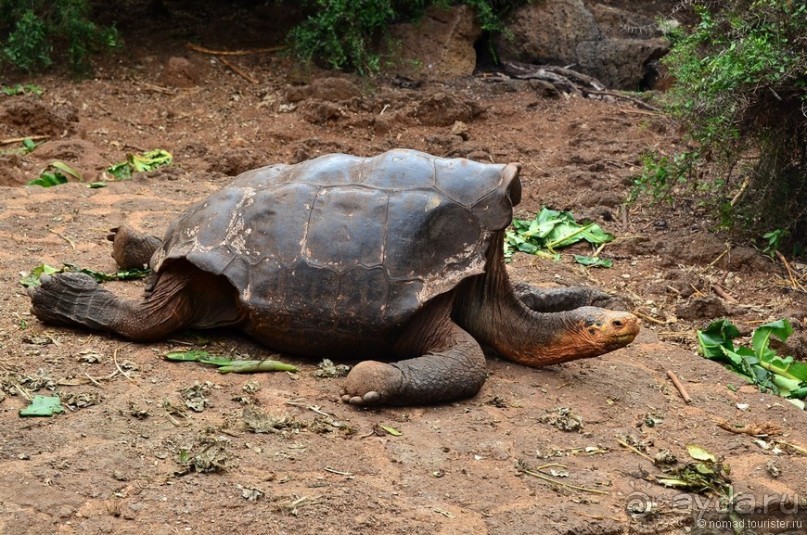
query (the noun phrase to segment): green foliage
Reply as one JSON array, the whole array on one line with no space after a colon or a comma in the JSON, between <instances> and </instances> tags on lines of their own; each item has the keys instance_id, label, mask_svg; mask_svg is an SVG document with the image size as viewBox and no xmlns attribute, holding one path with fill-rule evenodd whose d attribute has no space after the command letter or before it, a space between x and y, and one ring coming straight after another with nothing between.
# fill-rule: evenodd
<instances>
[{"instance_id":1,"label":"green foliage","mask_svg":"<svg viewBox=\"0 0 807 535\"><path fill-rule=\"evenodd\" d=\"M389 25L396 22L417 20L431 4L447 8L455 4L468 4L474 11L478 22L484 31L493 32L503 31L502 15L516 5L523 4L525 0L325 0L306 0L311 13L306 20L291 30L289 37L296 55L306 61L313 61L335 69L353 70L363 74L377 73L382 67L382 59L376 51L379 43L386 37Z\"/></svg>"},{"instance_id":2,"label":"green foliage","mask_svg":"<svg viewBox=\"0 0 807 535\"><path fill-rule=\"evenodd\" d=\"M90 6L88 0L0 0L0 57L16 67L29 73L47 68L57 59L64 57L74 73L83 73L89 71L89 55L120 45L119 35L114 28L102 28L90 20ZM54 50L59 51L54 58Z\"/></svg>"},{"instance_id":3,"label":"green foliage","mask_svg":"<svg viewBox=\"0 0 807 535\"><path fill-rule=\"evenodd\" d=\"M695 7L701 21L691 31L672 34L673 48L664 61L677 83L666 96L667 109L686 127L689 146L698 148L669 157L657 157L646 160L644 174L636 181L654 196L676 194L673 184L679 181L694 182L693 188L710 194L715 207L733 228L757 231L766 228L781 228L789 231L789 236L797 240L807 236L807 116L803 113L807 102L807 4L788 0L731 0Z\"/></svg>"},{"instance_id":4,"label":"green foliage","mask_svg":"<svg viewBox=\"0 0 807 535\"><path fill-rule=\"evenodd\" d=\"M306 20L291 31L290 36L297 54L307 61L318 60L335 69L349 69L364 73L378 72L380 65L380 57L370 49L373 40L378 38L395 16L392 0L315 0L316 10Z\"/></svg>"},{"instance_id":5,"label":"green foliage","mask_svg":"<svg viewBox=\"0 0 807 535\"><path fill-rule=\"evenodd\" d=\"M119 180L129 179L135 173L151 171L160 167L170 165L173 161L173 157L170 152L163 149L156 149L140 154L129 154L125 161L114 164L106 169L107 172Z\"/></svg>"},{"instance_id":6,"label":"green foliage","mask_svg":"<svg viewBox=\"0 0 807 535\"><path fill-rule=\"evenodd\" d=\"M44 91L41 87L35 84L16 84L12 86L3 87L0 91L6 95L11 96L30 94L37 96L41 96Z\"/></svg>"},{"instance_id":7,"label":"green foliage","mask_svg":"<svg viewBox=\"0 0 807 535\"><path fill-rule=\"evenodd\" d=\"M613 240L614 236L604 231L595 223L580 224L575 221L571 213L553 210L544 207L533 220L513 219L512 229L508 229L505 234L504 253L506 259L510 258L514 252L518 251L558 260L561 256L554 250L566 247L585 240L592 245L601 245ZM602 259L596 256L592 257L580 255L574 255L576 261L581 264L594 267L611 267L613 263L608 259Z\"/></svg>"},{"instance_id":8,"label":"green foliage","mask_svg":"<svg viewBox=\"0 0 807 535\"><path fill-rule=\"evenodd\" d=\"M705 330L697 332L700 350L704 357L726 363L728 367L759 387L761 391L774 393L789 399L800 408L804 409L803 399L807 398L807 364L795 361L792 356L782 357L769 347L771 336L784 342L794 332L788 320L780 320L760 326L752 334L751 347L735 347L732 340L740 336L738 328L727 320L723 319L711 323Z\"/></svg>"}]
</instances>

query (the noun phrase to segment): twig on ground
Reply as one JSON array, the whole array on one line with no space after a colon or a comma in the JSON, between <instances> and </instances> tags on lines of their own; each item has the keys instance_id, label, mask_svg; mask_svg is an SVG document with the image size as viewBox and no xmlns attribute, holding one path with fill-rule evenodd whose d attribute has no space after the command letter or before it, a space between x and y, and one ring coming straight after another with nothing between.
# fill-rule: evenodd
<instances>
[{"instance_id":1,"label":"twig on ground","mask_svg":"<svg viewBox=\"0 0 807 535\"><path fill-rule=\"evenodd\" d=\"M75 242L68 237L53 229L48 229L49 232L61 238L67 242L71 247L74 251L76 248Z\"/></svg>"},{"instance_id":2,"label":"twig on ground","mask_svg":"<svg viewBox=\"0 0 807 535\"><path fill-rule=\"evenodd\" d=\"M118 372L124 376L127 380L132 381L134 380L120 367L120 366L117 360L117 356L119 348L116 348L113 353L113 359L114 365L115 365Z\"/></svg>"},{"instance_id":3,"label":"twig on ground","mask_svg":"<svg viewBox=\"0 0 807 535\"><path fill-rule=\"evenodd\" d=\"M666 373L678 391L685 403L691 403L691 399L688 393L683 385L673 371L667 369Z\"/></svg>"},{"instance_id":4,"label":"twig on ground","mask_svg":"<svg viewBox=\"0 0 807 535\"><path fill-rule=\"evenodd\" d=\"M574 490L591 493L604 495L608 495L609 492L601 490L578 486L565 483L542 473L524 468L518 468L518 471L545 481Z\"/></svg>"},{"instance_id":5,"label":"twig on ground","mask_svg":"<svg viewBox=\"0 0 807 535\"><path fill-rule=\"evenodd\" d=\"M30 136L27 136L11 138L4 139L0 140L0 145L19 143L24 141L27 139L34 141L38 140L47 139L51 136L48 135L34 135Z\"/></svg>"},{"instance_id":6,"label":"twig on ground","mask_svg":"<svg viewBox=\"0 0 807 535\"><path fill-rule=\"evenodd\" d=\"M737 301L733 296L728 293L728 291L718 284L712 284L712 289L718 296L731 303L736 303Z\"/></svg>"},{"instance_id":7,"label":"twig on ground","mask_svg":"<svg viewBox=\"0 0 807 535\"><path fill-rule=\"evenodd\" d=\"M628 449L638 455L644 458L654 464L655 464L655 460L653 458L622 440L617 437L617 442L622 446Z\"/></svg>"},{"instance_id":8,"label":"twig on ground","mask_svg":"<svg viewBox=\"0 0 807 535\"><path fill-rule=\"evenodd\" d=\"M793 288L802 292L807 292L803 286L799 283L796 277L794 272L786 259L779 250L775 251L777 256L783 264L788 274L791 284Z\"/></svg>"},{"instance_id":9,"label":"twig on ground","mask_svg":"<svg viewBox=\"0 0 807 535\"><path fill-rule=\"evenodd\" d=\"M260 82L251 75L223 57L218 57L219 61L229 68L235 73L240 76L253 85L256 85Z\"/></svg>"},{"instance_id":10,"label":"twig on ground","mask_svg":"<svg viewBox=\"0 0 807 535\"><path fill-rule=\"evenodd\" d=\"M658 325L666 325L666 322L652 317L639 311L633 311L634 314L642 319Z\"/></svg>"}]
</instances>

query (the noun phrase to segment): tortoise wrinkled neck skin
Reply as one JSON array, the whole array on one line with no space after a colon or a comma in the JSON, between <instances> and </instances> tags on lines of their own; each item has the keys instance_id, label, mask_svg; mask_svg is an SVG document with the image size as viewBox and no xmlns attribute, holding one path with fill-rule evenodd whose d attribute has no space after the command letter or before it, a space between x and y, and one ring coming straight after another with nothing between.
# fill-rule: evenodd
<instances>
[{"instance_id":1,"label":"tortoise wrinkled neck skin","mask_svg":"<svg viewBox=\"0 0 807 535\"><path fill-rule=\"evenodd\" d=\"M580 359L596 357L625 346L631 342L639 332L639 320L631 313L587 306L556 312L536 312L520 301L514 292L505 268L503 253L503 230L491 243L487 256L487 270L485 274L466 280L457 292L453 312L456 321L473 335L480 343L496 350L502 357L527 366L537 367Z\"/></svg>"}]
</instances>

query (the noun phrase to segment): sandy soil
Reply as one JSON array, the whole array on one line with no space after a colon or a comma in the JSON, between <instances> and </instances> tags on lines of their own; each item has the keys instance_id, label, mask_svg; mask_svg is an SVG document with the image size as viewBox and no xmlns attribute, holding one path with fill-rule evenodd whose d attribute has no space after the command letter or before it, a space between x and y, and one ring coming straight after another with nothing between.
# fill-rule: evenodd
<instances>
[{"instance_id":1,"label":"sandy soil","mask_svg":"<svg viewBox=\"0 0 807 535\"><path fill-rule=\"evenodd\" d=\"M685 465L687 444L699 444L729 464L735 493L741 495L747 533L804 533L807 528L807 456L779 442L807 446L806 415L785 400L760 393L727 370L696 355L694 330L719 317L728 316L746 333L762 322L789 316L798 330L788 350L804 359L807 298L791 289L781 265L716 233L696 198L673 205L624 204L644 150L669 147L676 142L674 127L665 118L627 103L541 97L527 82L483 76L410 88L400 80L366 80L302 70L277 55L261 54L227 59L256 81L253 85L213 56L185 51L181 31L156 43L134 32L125 51L102 61L94 79L74 82L56 75L26 79L44 89L43 96L0 96L0 139L34 135L49 136L33 153L0 155L0 533L480 533L503 534L730 533L715 497L684 493L655 483L662 469L618 442L628 440L651 457L668 449ZM512 278L546 285L591 284L623 296L645 321L639 338L628 348L591 360L534 370L496 359L489 360L489 379L476 398L438 406L359 410L339 402L340 378L316 378L317 363L282 355L301 369L297 374L221 375L200 365L165 362L168 350L204 344L209 351L262 358L272 353L233 332L185 333L163 343L135 344L107 336L45 326L32 317L19 274L43 262L113 271L106 230L125 222L158 235L187 206L223 186L238 172L273 162L295 162L332 151L369 155L395 147L409 147L437 154L523 164L524 198L517 215L530 218L543 204L595 220L619 237L603 251L616 262L611 270L584 269L565 256L560 263L517 254L510 267ZM130 153L157 148L173 152L174 165L96 190L77 182L49 189L22 186L54 159L75 166L88 181L103 179L103 169ZM72 404L66 414L40 420L18 417L28 395L55 393ZM760 439L724 430L722 424L772 426L779 431ZM249 430L256 410L274 417L263 434ZM680 377L693 401L686 405L666 375L668 370ZM108 283L132 297L141 293L143 282ZM550 476L556 483L529 475L523 468ZM731 298L715 295L718 284Z\"/></svg>"}]
</instances>

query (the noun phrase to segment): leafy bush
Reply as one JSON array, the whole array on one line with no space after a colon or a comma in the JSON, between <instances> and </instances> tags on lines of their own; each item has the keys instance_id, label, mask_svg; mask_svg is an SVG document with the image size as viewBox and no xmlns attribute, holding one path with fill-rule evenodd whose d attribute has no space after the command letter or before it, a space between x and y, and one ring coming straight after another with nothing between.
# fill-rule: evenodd
<instances>
[{"instance_id":1,"label":"leafy bush","mask_svg":"<svg viewBox=\"0 0 807 535\"><path fill-rule=\"evenodd\" d=\"M364 74L378 72L381 68L381 60L376 46L385 35L390 24L397 22L417 20L431 4L444 7L464 3L473 8L481 28L489 32L502 31L501 17L507 10L527 0L328 0L306 0L311 13L304 22L292 29L289 38L297 55L307 61L315 61L336 69L354 70Z\"/></svg>"},{"instance_id":2,"label":"leafy bush","mask_svg":"<svg viewBox=\"0 0 807 535\"><path fill-rule=\"evenodd\" d=\"M651 191L657 199L675 193L675 183L693 181L699 191L708 193L717 212L723 215L723 223L732 228L753 231L757 236L773 229L787 230L794 246L802 249L807 231L807 38L807 4L788 0L730 0L695 8L701 22L687 34L674 35L672 51L664 60L676 81L667 96L667 109L685 124L689 147L682 153L669 157L650 158L636 186Z\"/></svg>"},{"instance_id":3,"label":"leafy bush","mask_svg":"<svg viewBox=\"0 0 807 535\"><path fill-rule=\"evenodd\" d=\"M54 50L64 51L65 59L72 70L77 73L86 72L89 68L89 56L93 53L118 46L120 41L117 31L113 28L101 28L90 20L90 9L88 0L0 0L0 58L26 72L32 72L49 67L54 61ZM61 59L61 55L57 55L57 59Z\"/></svg>"}]
</instances>

